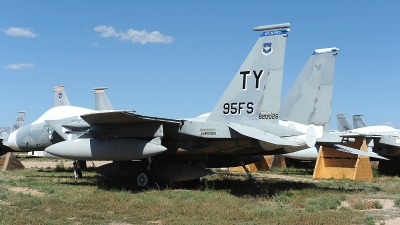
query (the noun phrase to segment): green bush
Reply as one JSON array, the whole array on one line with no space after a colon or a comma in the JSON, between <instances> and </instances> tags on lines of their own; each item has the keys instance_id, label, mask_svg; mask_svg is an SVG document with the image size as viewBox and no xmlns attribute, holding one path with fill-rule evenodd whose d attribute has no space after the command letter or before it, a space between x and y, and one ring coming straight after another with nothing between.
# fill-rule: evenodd
<instances>
[{"instance_id":1,"label":"green bush","mask_svg":"<svg viewBox=\"0 0 400 225\"><path fill-rule=\"evenodd\" d=\"M372 203L374 208L377 209L383 209L383 205L379 202L381 201L373 201Z\"/></svg>"},{"instance_id":2,"label":"green bush","mask_svg":"<svg viewBox=\"0 0 400 225\"><path fill-rule=\"evenodd\" d=\"M395 206L400 208L400 199L395 199L394 202Z\"/></svg>"},{"instance_id":3,"label":"green bush","mask_svg":"<svg viewBox=\"0 0 400 225\"><path fill-rule=\"evenodd\" d=\"M367 216L369 217L366 217L365 221L365 225L375 225L375 219L371 216Z\"/></svg>"},{"instance_id":4,"label":"green bush","mask_svg":"<svg viewBox=\"0 0 400 225\"><path fill-rule=\"evenodd\" d=\"M55 171L58 172L65 172L66 170L64 163L61 161L62 162L58 162L56 165Z\"/></svg>"}]
</instances>

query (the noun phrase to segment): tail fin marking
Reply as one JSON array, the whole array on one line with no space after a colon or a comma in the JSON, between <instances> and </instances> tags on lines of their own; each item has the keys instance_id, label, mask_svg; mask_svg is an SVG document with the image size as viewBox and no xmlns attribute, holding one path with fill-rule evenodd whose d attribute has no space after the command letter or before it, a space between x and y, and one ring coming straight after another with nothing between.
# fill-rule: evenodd
<instances>
[{"instance_id":1,"label":"tail fin marking","mask_svg":"<svg viewBox=\"0 0 400 225\"><path fill-rule=\"evenodd\" d=\"M208 118L206 122L223 123L232 122L242 124L253 124L257 123L261 120L278 123L279 115L280 103L282 84L284 59L286 43L286 38L289 31L290 24L277 24L257 27L252 30L263 32L245 60L237 72L235 76L215 107Z\"/></svg>"},{"instance_id":2,"label":"tail fin marking","mask_svg":"<svg viewBox=\"0 0 400 225\"><path fill-rule=\"evenodd\" d=\"M54 92L54 103L55 107L60 106L69 106L71 105L65 92L64 89L65 86L63 85L58 85L60 86L56 86L53 88Z\"/></svg>"}]
</instances>

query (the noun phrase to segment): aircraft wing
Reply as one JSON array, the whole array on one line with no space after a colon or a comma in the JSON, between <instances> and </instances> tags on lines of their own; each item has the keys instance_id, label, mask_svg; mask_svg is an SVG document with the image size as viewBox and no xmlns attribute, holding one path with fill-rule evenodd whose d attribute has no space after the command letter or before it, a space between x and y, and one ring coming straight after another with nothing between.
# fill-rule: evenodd
<instances>
[{"instance_id":1,"label":"aircraft wing","mask_svg":"<svg viewBox=\"0 0 400 225\"><path fill-rule=\"evenodd\" d=\"M399 137L400 135L400 133L396 131L388 131L384 132L347 132L338 135L341 137L349 138L354 137L365 137L378 138L384 136L395 136Z\"/></svg>"},{"instance_id":2,"label":"aircraft wing","mask_svg":"<svg viewBox=\"0 0 400 225\"><path fill-rule=\"evenodd\" d=\"M345 146L338 144L334 144L332 145L325 145L326 147L334 149L340 151L344 152L358 155L362 155L370 157L379 158L379 159L390 160L377 154L372 152L367 152L363 151L353 148Z\"/></svg>"},{"instance_id":3,"label":"aircraft wing","mask_svg":"<svg viewBox=\"0 0 400 225\"><path fill-rule=\"evenodd\" d=\"M85 120L88 124L93 125L100 124L104 125L129 124L143 123L156 122L164 122L169 123L178 124L182 121L179 120L154 117L145 116L137 114L133 111L119 110L113 110L111 111L105 111L97 112L81 115L81 118Z\"/></svg>"},{"instance_id":4,"label":"aircraft wing","mask_svg":"<svg viewBox=\"0 0 400 225\"><path fill-rule=\"evenodd\" d=\"M290 146L300 146L295 143L284 139L272 134L256 128L247 126L245 125L234 123L227 123L228 126L232 129L245 136L253 138L258 140L277 145Z\"/></svg>"}]
</instances>

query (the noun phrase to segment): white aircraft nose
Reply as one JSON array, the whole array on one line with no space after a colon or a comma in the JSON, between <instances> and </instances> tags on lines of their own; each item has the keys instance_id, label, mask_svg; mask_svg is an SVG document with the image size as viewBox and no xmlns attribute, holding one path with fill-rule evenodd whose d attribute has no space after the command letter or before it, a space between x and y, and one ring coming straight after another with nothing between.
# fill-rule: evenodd
<instances>
[{"instance_id":1,"label":"white aircraft nose","mask_svg":"<svg viewBox=\"0 0 400 225\"><path fill-rule=\"evenodd\" d=\"M16 150L22 150L18 147L16 138L18 130L13 132L9 135L8 140L8 145L11 149Z\"/></svg>"}]
</instances>

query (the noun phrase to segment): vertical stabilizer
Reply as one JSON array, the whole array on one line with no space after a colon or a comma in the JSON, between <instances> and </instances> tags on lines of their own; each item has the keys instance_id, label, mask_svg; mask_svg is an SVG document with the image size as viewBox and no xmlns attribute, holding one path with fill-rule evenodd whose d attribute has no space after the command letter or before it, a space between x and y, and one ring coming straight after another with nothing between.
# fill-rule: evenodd
<instances>
[{"instance_id":1,"label":"vertical stabilizer","mask_svg":"<svg viewBox=\"0 0 400 225\"><path fill-rule=\"evenodd\" d=\"M207 122L225 123L230 122L245 124L253 123L261 120L278 123L282 84L284 60L286 41L288 35L290 23L255 27L253 31L262 31L261 35L245 60L235 75L233 79L208 118Z\"/></svg>"},{"instance_id":2,"label":"vertical stabilizer","mask_svg":"<svg viewBox=\"0 0 400 225\"><path fill-rule=\"evenodd\" d=\"M61 86L56 86L53 88L54 92L54 103L55 107L60 106L70 106L70 103L66 94L64 90L65 85L59 85Z\"/></svg>"},{"instance_id":3,"label":"vertical stabilizer","mask_svg":"<svg viewBox=\"0 0 400 225\"><path fill-rule=\"evenodd\" d=\"M346 116L344 115L346 114L337 114L338 130L340 132L351 130L353 129L353 127L349 122Z\"/></svg>"},{"instance_id":4,"label":"vertical stabilizer","mask_svg":"<svg viewBox=\"0 0 400 225\"><path fill-rule=\"evenodd\" d=\"M105 92L105 89L106 91L107 87L97 87L99 88L94 88L95 100L95 110L101 111L104 110L112 110L114 109L111 104Z\"/></svg>"},{"instance_id":5,"label":"vertical stabilizer","mask_svg":"<svg viewBox=\"0 0 400 225\"><path fill-rule=\"evenodd\" d=\"M354 129L360 128L367 127L367 126L363 119L362 118L363 115L355 115L351 116L353 117L353 125Z\"/></svg>"},{"instance_id":6,"label":"vertical stabilizer","mask_svg":"<svg viewBox=\"0 0 400 225\"><path fill-rule=\"evenodd\" d=\"M17 130L21 127L23 127L24 123L25 113L27 112L23 111L19 111L18 114L17 118L10 131L11 134L12 132Z\"/></svg>"},{"instance_id":7,"label":"vertical stabilizer","mask_svg":"<svg viewBox=\"0 0 400 225\"><path fill-rule=\"evenodd\" d=\"M316 49L306 64L294 83L282 102L280 114L280 120L292 121L306 125L311 124L320 125L322 126L330 123L330 117L331 113L333 89L335 60L339 50L338 48L334 47L332 48Z\"/></svg>"}]
</instances>

